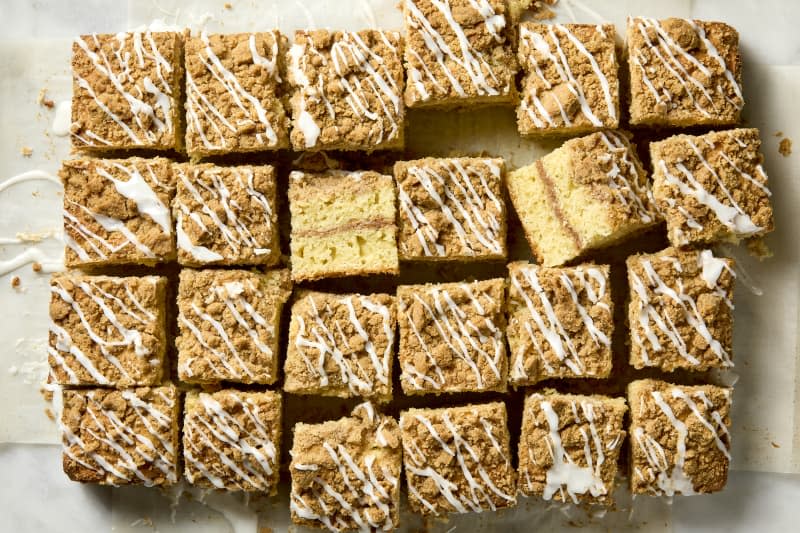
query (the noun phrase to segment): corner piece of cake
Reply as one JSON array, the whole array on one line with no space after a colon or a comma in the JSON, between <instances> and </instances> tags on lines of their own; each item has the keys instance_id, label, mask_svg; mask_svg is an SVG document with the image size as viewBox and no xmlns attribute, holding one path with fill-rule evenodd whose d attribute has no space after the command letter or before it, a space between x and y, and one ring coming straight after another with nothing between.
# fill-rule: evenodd
<instances>
[{"instance_id":1,"label":"corner piece of cake","mask_svg":"<svg viewBox=\"0 0 800 533\"><path fill-rule=\"evenodd\" d=\"M692 251L667 249L655 254L641 254L627 258L630 299L628 311L631 339L630 364L636 368L655 367L668 372L678 369L697 371L732 367L733 293L735 277L733 259L714 257L712 250Z\"/></svg>"},{"instance_id":2,"label":"corner piece of cake","mask_svg":"<svg viewBox=\"0 0 800 533\"><path fill-rule=\"evenodd\" d=\"M507 335L510 353L510 383L516 386L531 385L548 378L608 378L612 365L611 342L614 326L608 266L587 264L574 267L547 268L523 262L515 262L508 265L510 282L508 302L508 318Z\"/></svg>"},{"instance_id":3,"label":"corner piece of cake","mask_svg":"<svg viewBox=\"0 0 800 533\"><path fill-rule=\"evenodd\" d=\"M738 32L726 23L674 18L659 20L643 17L630 17L627 28L627 50L630 86L630 121L631 125L657 126L732 125L738 123L744 102L741 84L742 74Z\"/></svg>"},{"instance_id":4,"label":"corner piece of cake","mask_svg":"<svg viewBox=\"0 0 800 533\"><path fill-rule=\"evenodd\" d=\"M270 391L256 392L244 392L232 389L219 391L212 394L201 392L188 392L185 401L183 432L183 453L185 477L189 483L199 487L232 491L256 491L276 495L279 478L279 464L281 447L282 401L280 393Z\"/></svg>"},{"instance_id":5,"label":"corner piece of cake","mask_svg":"<svg viewBox=\"0 0 800 533\"><path fill-rule=\"evenodd\" d=\"M187 39L185 49L186 81L186 148L190 157L197 158L223 154L275 150L289 148L289 122L282 103L281 74L283 67L283 57L289 42L279 31L229 34L209 34L204 31L198 36Z\"/></svg>"},{"instance_id":6,"label":"corner piece of cake","mask_svg":"<svg viewBox=\"0 0 800 533\"><path fill-rule=\"evenodd\" d=\"M298 292L292 308L285 368L284 391L296 394L311 394L344 397L362 397L384 402L392 399L392 372L396 319L395 297L388 294L336 294L307 291Z\"/></svg>"},{"instance_id":7,"label":"corner piece of cake","mask_svg":"<svg viewBox=\"0 0 800 533\"><path fill-rule=\"evenodd\" d=\"M294 281L308 281L327 277L360 276L371 274L399 274L397 240L395 190L393 177L370 171L358 172L330 171L323 173L312 173L293 171L290 176L288 195L291 215L291 270Z\"/></svg>"},{"instance_id":8,"label":"corner piece of cake","mask_svg":"<svg viewBox=\"0 0 800 533\"><path fill-rule=\"evenodd\" d=\"M176 251L170 203L175 193L175 181L171 162L164 158L146 159L134 157L127 159L106 159L84 158L63 161L59 174L64 188L63 203L63 222L66 266L90 268L137 264L150 266L175 259Z\"/></svg>"},{"instance_id":9,"label":"corner piece of cake","mask_svg":"<svg viewBox=\"0 0 800 533\"><path fill-rule=\"evenodd\" d=\"M505 403L498 402L437 409L410 409L402 413L400 420L402 436L403 456L410 507L415 512L425 515L443 516L448 514L490 511L515 506L517 499L516 475L510 459L510 441Z\"/></svg>"},{"instance_id":10,"label":"corner piece of cake","mask_svg":"<svg viewBox=\"0 0 800 533\"><path fill-rule=\"evenodd\" d=\"M294 428L294 439L289 470L291 475L290 509L293 523L305 526L324 527L332 531L353 530L392 531L399 525L400 479L402 463L402 453L399 428L396 419L378 413L369 402L356 406L350 417L318 424L297 423Z\"/></svg>"},{"instance_id":11,"label":"corner piece of cake","mask_svg":"<svg viewBox=\"0 0 800 533\"><path fill-rule=\"evenodd\" d=\"M548 392L530 394L525 400L519 449L519 491L527 496L538 496L544 499L576 504L583 503L611 505L620 451L625 438L624 417L628 408L624 399L597 395L585 396Z\"/></svg>"},{"instance_id":12,"label":"corner piece of cake","mask_svg":"<svg viewBox=\"0 0 800 533\"><path fill-rule=\"evenodd\" d=\"M502 104L512 102L516 96L515 81L517 67L512 46L513 29L508 14L508 0L404 0L401 4L406 35L405 66L408 76L404 99L409 107L441 107L448 108L472 106L482 104Z\"/></svg>"},{"instance_id":13,"label":"corner piece of cake","mask_svg":"<svg viewBox=\"0 0 800 533\"><path fill-rule=\"evenodd\" d=\"M673 246L711 243L723 241L736 243L741 239L763 236L774 229L773 211L770 200L771 194L767 186L767 177L762 166L761 142L758 129L749 128L712 132L698 136L678 135L649 145L654 169L653 178L653 194L667 221L668 238Z\"/></svg>"},{"instance_id":14,"label":"corner piece of cake","mask_svg":"<svg viewBox=\"0 0 800 533\"><path fill-rule=\"evenodd\" d=\"M726 484L731 457L730 416L732 389L712 385L684 386L649 379L634 381L628 385L628 401L631 411L630 432L630 480L632 493L659 496L687 495L710 493L722 490Z\"/></svg>"},{"instance_id":15,"label":"corner piece of cake","mask_svg":"<svg viewBox=\"0 0 800 533\"><path fill-rule=\"evenodd\" d=\"M619 125L619 92L618 69L615 46L615 29L613 24L548 24L524 22L519 25L519 45L517 55L524 76L517 114L518 131L523 135L555 135L578 134L605 128L616 129Z\"/></svg>"},{"instance_id":16,"label":"corner piece of cake","mask_svg":"<svg viewBox=\"0 0 800 533\"><path fill-rule=\"evenodd\" d=\"M370 29L356 32L319 30L297 30L286 58L289 83L293 91L291 99L292 119L291 144L294 151L345 150L371 151L385 149L401 149L404 144L405 110L403 101L404 73L402 66L403 38L399 32Z\"/></svg>"},{"instance_id":17,"label":"corner piece of cake","mask_svg":"<svg viewBox=\"0 0 800 533\"><path fill-rule=\"evenodd\" d=\"M292 293L288 270L269 270L265 272L238 270L200 270L184 269L180 274L178 293L178 318L179 334L175 341L178 354L178 375L181 381L193 383L218 383L223 381L252 384L272 384L277 380L279 364L279 331L282 308Z\"/></svg>"},{"instance_id":18,"label":"corner piece of cake","mask_svg":"<svg viewBox=\"0 0 800 533\"><path fill-rule=\"evenodd\" d=\"M51 297L49 306L50 324L48 358L50 368L49 381L58 385L102 386L125 387L141 385L157 385L162 381L166 348L166 302L167 278L154 276L134 277L91 276L68 272L53 275L50 282Z\"/></svg>"},{"instance_id":19,"label":"corner piece of cake","mask_svg":"<svg viewBox=\"0 0 800 533\"><path fill-rule=\"evenodd\" d=\"M505 279L491 279L473 282L399 286L397 290L400 339L399 358L401 373L400 380L404 394L417 394L496 391L505 392L507 385L508 363L504 338Z\"/></svg>"},{"instance_id":20,"label":"corner piece of cake","mask_svg":"<svg viewBox=\"0 0 800 533\"><path fill-rule=\"evenodd\" d=\"M131 149L178 150L183 149L182 102L184 72L183 63L183 34L176 32L152 32L147 30L113 34L92 34L79 36L72 44L72 62L73 92L71 112L71 135L73 147L83 151L96 152Z\"/></svg>"},{"instance_id":21,"label":"corner piece of cake","mask_svg":"<svg viewBox=\"0 0 800 533\"><path fill-rule=\"evenodd\" d=\"M175 484L178 479L179 441L179 391L172 384L158 387L146 387L120 390L106 389L86 389L64 390L62 398L63 406L59 427L62 441L63 470L72 481L113 486L135 484L158 486Z\"/></svg>"},{"instance_id":22,"label":"corner piece of cake","mask_svg":"<svg viewBox=\"0 0 800 533\"><path fill-rule=\"evenodd\" d=\"M268 165L260 166L247 165L226 167L209 164L175 164L177 190L172 206L173 214L176 224L178 262L185 266L222 265L256 265L271 266L278 262L280 254L276 198L276 179L274 167Z\"/></svg>"},{"instance_id":23,"label":"corner piece of cake","mask_svg":"<svg viewBox=\"0 0 800 533\"><path fill-rule=\"evenodd\" d=\"M601 131L565 142L561 147L530 165L508 173L507 184L511 201L519 217L533 253L544 266L558 266L574 259L589 250L611 245L638 231L656 224L659 216L655 207L646 174L626 134L612 131Z\"/></svg>"},{"instance_id":24,"label":"corner piece of cake","mask_svg":"<svg viewBox=\"0 0 800 533\"><path fill-rule=\"evenodd\" d=\"M401 260L457 260L470 261L490 259L503 259L507 256L506 239L506 211L503 188L505 165L503 159L475 158L426 158L418 160L397 162L394 167L394 175L397 183L399 203L399 251Z\"/></svg>"}]
</instances>

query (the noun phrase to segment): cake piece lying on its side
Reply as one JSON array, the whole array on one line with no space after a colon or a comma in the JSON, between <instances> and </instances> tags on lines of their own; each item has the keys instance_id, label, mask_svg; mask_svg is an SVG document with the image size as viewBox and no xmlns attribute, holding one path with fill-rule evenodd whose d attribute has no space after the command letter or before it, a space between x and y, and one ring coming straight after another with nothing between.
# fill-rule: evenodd
<instances>
[{"instance_id":1,"label":"cake piece lying on its side","mask_svg":"<svg viewBox=\"0 0 800 533\"><path fill-rule=\"evenodd\" d=\"M187 40L185 54L186 76L186 148L190 157L195 158L221 154L263 151L289 148L288 119L281 100L281 75L284 54L289 45L286 37L274 30L266 32L210 35L205 32Z\"/></svg>"},{"instance_id":2,"label":"cake piece lying on its side","mask_svg":"<svg viewBox=\"0 0 800 533\"><path fill-rule=\"evenodd\" d=\"M291 270L294 281L306 281L329 277L355 276L373 274L398 274L399 270L396 236L396 211L394 182L392 178L372 171L358 172L330 171L320 174L295 171L291 173L288 193L291 216Z\"/></svg>"},{"instance_id":3,"label":"cake piece lying on its side","mask_svg":"<svg viewBox=\"0 0 800 533\"><path fill-rule=\"evenodd\" d=\"M654 367L670 372L680 368L696 371L732 367L733 293L735 277L732 259L714 257L712 250L684 251L669 248L656 254L642 254L629 257L627 261L630 298L628 313L631 336L630 364L636 368Z\"/></svg>"},{"instance_id":4,"label":"cake piece lying on its side","mask_svg":"<svg viewBox=\"0 0 800 533\"><path fill-rule=\"evenodd\" d=\"M394 175L397 183L399 202L399 251L401 260L457 260L470 261L486 259L503 259L507 256L506 239L506 211L502 184L505 173L505 165L502 159L474 158L426 158L421 160L397 162L394 167Z\"/></svg>"},{"instance_id":5,"label":"cake piece lying on its side","mask_svg":"<svg viewBox=\"0 0 800 533\"><path fill-rule=\"evenodd\" d=\"M177 150L183 149L182 112L183 70L183 34L175 32L152 32L148 30L114 34L90 34L76 38L72 47L72 61L73 93L71 111L72 124L70 129L73 148L94 152L129 149Z\"/></svg>"},{"instance_id":6,"label":"cake piece lying on its side","mask_svg":"<svg viewBox=\"0 0 800 533\"><path fill-rule=\"evenodd\" d=\"M608 378L612 366L611 340L614 328L608 266L587 264L575 267L547 268L523 262L516 262L508 265L510 279L507 335L510 352L510 383L516 386L531 385L548 378Z\"/></svg>"},{"instance_id":7,"label":"cake piece lying on its side","mask_svg":"<svg viewBox=\"0 0 800 533\"><path fill-rule=\"evenodd\" d=\"M595 503L609 505L613 503L613 492L620 451L625 435L623 420L628 408L623 398L612 398L598 395L584 396L548 392L544 394L535 393L528 396L525 401L519 451L519 491L528 496L539 496L546 500L577 503Z\"/></svg>"},{"instance_id":8,"label":"cake piece lying on its side","mask_svg":"<svg viewBox=\"0 0 800 533\"><path fill-rule=\"evenodd\" d=\"M548 24L524 22L519 25L519 45L517 56L524 75L517 115L518 131L523 135L559 135L584 133L602 128L616 129L619 125L619 92L618 69L615 47L615 29L613 24L594 25L586 24Z\"/></svg>"},{"instance_id":9,"label":"cake piece lying on its side","mask_svg":"<svg viewBox=\"0 0 800 533\"><path fill-rule=\"evenodd\" d=\"M628 385L628 403L631 410L630 481L633 494L663 495L670 496L677 494L688 495L717 492L723 489L727 481L730 459L731 440L729 430L732 389L712 385L692 386L679 386L656 380L637 380Z\"/></svg>"},{"instance_id":10,"label":"cake piece lying on its side","mask_svg":"<svg viewBox=\"0 0 800 533\"><path fill-rule=\"evenodd\" d=\"M632 233L657 223L658 215L654 205L646 174L633 148L624 134L610 131L603 131L565 142L561 147L530 165L509 173L507 179L510 199L520 219L533 252L543 266L557 266L572 260L588 250L614 244Z\"/></svg>"},{"instance_id":11,"label":"cake piece lying on its side","mask_svg":"<svg viewBox=\"0 0 800 533\"><path fill-rule=\"evenodd\" d=\"M186 266L219 265L258 265L271 266L278 262L280 253L277 218L275 169L271 166L243 166L223 167L210 164L175 164L177 191L172 206L173 213L176 223L178 262Z\"/></svg>"},{"instance_id":12,"label":"cake piece lying on its side","mask_svg":"<svg viewBox=\"0 0 800 533\"><path fill-rule=\"evenodd\" d=\"M404 99L408 107L464 107L482 104L500 104L512 102L516 96L515 81L517 66L512 48L513 29L508 16L508 0L448 0L405 0L402 4L406 41L404 61L408 77Z\"/></svg>"},{"instance_id":13,"label":"cake piece lying on its side","mask_svg":"<svg viewBox=\"0 0 800 533\"><path fill-rule=\"evenodd\" d=\"M49 382L62 385L130 387L140 385L157 385L162 381L166 348L166 278L156 276L132 277L89 276L66 272L53 275L50 282L51 297L49 311L51 320L48 346Z\"/></svg>"},{"instance_id":14,"label":"cake piece lying on its side","mask_svg":"<svg viewBox=\"0 0 800 533\"><path fill-rule=\"evenodd\" d=\"M326 528L333 531L348 530L372 530L391 531L397 527L399 520L401 458L400 430L395 419L376 412L370 403L364 403L354 409L351 416L318 424L299 423L295 426L290 468L291 480L290 506L292 521L300 525Z\"/></svg>"},{"instance_id":15,"label":"cake piece lying on its side","mask_svg":"<svg viewBox=\"0 0 800 533\"><path fill-rule=\"evenodd\" d=\"M440 516L455 513L479 512L511 507L516 504L516 476L510 460L510 442L505 404L499 402L437 409L411 409L403 412L400 421L402 435L403 455L409 502L412 510L420 514Z\"/></svg>"},{"instance_id":16,"label":"cake piece lying on its side","mask_svg":"<svg viewBox=\"0 0 800 533\"><path fill-rule=\"evenodd\" d=\"M230 491L255 491L276 494L279 480L279 465L281 445L282 399L280 394L272 391L256 392L243 392L230 389L209 394L202 392L189 392L186 397L183 430L183 454L186 480L190 483L200 487L222 489Z\"/></svg>"},{"instance_id":17,"label":"cake piece lying on its side","mask_svg":"<svg viewBox=\"0 0 800 533\"><path fill-rule=\"evenodd\" d=\"M66 266L88 268L129 264L140 264L152 266L159 262L172 261L176 256L175 240L169 206L175 192L175 181L170 160L162 158L145 159L135 157L121 160L85 158L63 161L59 175L64 186L63 207L63 221Z\"/></svg>"},{"instance_id":18,"label":"cake piece lying on its side","mask_svg":"<svg viewBox=\"0 0 800 533\"><path fill-rule=\"evenodd\" d=\"M764 156L760 153L761 142L758 129L751 128L712 132L700 136L678 135L649 145L653 167L653 193L659 207L665 215L670 243L675 246L726 241L735 243L742 239L764 235L774 229L773 212L770 201L771 193L767 187L767 177L761 165Z\"/></svg>"},{"instance_id":19,"label":"cake piece lying on its side","mask_svg":"<svg viewBox=\"0 0 800 533\"><path fill-rule=\"evenodd\" d=\"M630 86L630 124L635 125L660 126L731 125L739 123L741 110L744 104L741 85L741 59L739 51L739 37L736 30L724 23L674 18L659 20L643 17L630 17L627 23L627 50Z\"/></svg>"},{"instance_id":20,"label":"cake piece lying on its side","mask_svg":"<svg viewBox=\"0 0 800 533\"><path fill-rule=\"evenodd\" d=\"M504 339L505 279L492 279L468 283L454 283L400 286L397 290L400 339L399 354L402 390L406 394L417 394L496 391L504 392L507 386L508 362Z\"/></svg>"},{"instance_id":21,"label":"cake piece lying on its side","mask_svg":"<svg viewBox=\"0 0 800 533\"><path fill-rule=\"evenodd\" d=\"M282 308L292 293L288 270L269 270L263 273L239 270L196 270L186 269L181 272L178 293L178 318L179 334L176 340L178 355L178 375L181 381L193 383L217 383L223 381L244 383L273 384L278 376L279 350L278 341Z\"/></svg>"},{"instance_id":22,"label":"cake piece lying on its side","mask_svg":"<svg viewBox=\"0 0 800 533\"><path fill-rule=\"evenodd\" d=\"M370 29L357 32L318 30L297 30L286 58L289 82L293 91L291 99L292 115L291 145L295 151L342 150L361 150L369 152L381 149L401 149L404 144L405 113L403 100L404 74L402 66L403 40L399 32Z\"/></svg>"},{"instance_id":23,"label":"cake piece lying on its side","mask_svg":"<svg viewBox=\"0 0 800 533\"><path fill-rule=\"evenodd\" d=\"M72 481L110 485L142 484L146 486L172 485L178 481L179 438L179 394L176 387L170 384L158 387L146 387L120 390L104 389L63 390L63 409L59 426L61 434L64 471Z\"/></svg>"},{"instance_id":24,"label":"cake piece lying on its side","mask_svg":"<svg viewBox=\"0 0 800 533\"><path fill-rule=\"evenodd\" d=\"M387 401L392 399L392 372L396 318L395 298L387 294L360 295L356 294L343 295L308 291L298 293L292 308L285 368L284 391L296 394L311 394L344 397L362 397L379 401Z\"/></svg>"}]
</instances>

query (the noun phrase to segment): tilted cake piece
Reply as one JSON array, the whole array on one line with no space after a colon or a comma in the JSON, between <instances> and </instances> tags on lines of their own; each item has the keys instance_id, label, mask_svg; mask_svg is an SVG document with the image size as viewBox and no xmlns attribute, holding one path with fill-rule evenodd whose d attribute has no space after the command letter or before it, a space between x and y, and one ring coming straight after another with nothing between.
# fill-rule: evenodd
<instances>
[{"instance_id":1,"label":"tilted cake piece","mask_svg":"<svg viewBox=\"0 0 800 533\"><path fill-rule=\"evenodd\" d=\"M771 193L767 187L767 177L762 167L763 156L760 152L761 143L758 129L751 128L712 132L700 136L678 135L649 145L654 169L653 178L653 193L660 209L665 213L669 240L673 246L724 241L737 242L742 239L764 235L774 229L773 212L770 200Z\"/></svg>"},{"instance_id":2,"label":"tilted cake piece","mask_svg":"<svg viewBox=\"0 0 800 533\"><path fill-rule=\"evenodd\" d=\"M403 412L400 421L403 449L403 456L410 506L413 511L427 515L439 516L454 513L479 512L509 507L516 504L516 476L510 460L510 447L505 404L500 402L438 409L411 409Z\"/></svg>"},{"instance_id":3,"label":"tilted cake piece","mask_svg":"<svg viewBox=\"0 0 800 533\"><path fill-rule=\"evenodd\" d=\"M646 175L634 149L624 134L604 131L565 142L561 147L530 165L509 173L507 183L511 201L520 219L532 251L544 266L557 266L574 259L588 250L614 244L632 233L657 223L657 215Z\"/></svg>"},{"instance_id":4,"label":"tilted cake piece","mask_svg":"<svg viewBox=\"0 0 800 533\"><path fill-rule=\"evenodd\" d=\"M714 257L712 250L694 251L682 251L675 249L667 249L655 254L635 255L627 259L630 300L628 311L631 336L630 364L637 368L652 366L665 371L672 371L680 368L697 371L732 367L733 292L735 278L733 259Z\"/></svg>"},{"instance_id":5,"label":"tilted cake piece","mask_svg":"<svg viewBox=\"0 0 800 533\"><path fill-rule=\"evenodd\" d=\"M396 320L395 298L387 294L372 294L368 295L350 294L345 295L306 291L298 293L292 308L285 368L284 391L297 394L313 394L346 397L363 397L387 402L392 396L392 366L394 359L394 344Z\"/></svg>"},{"instance_id":6,"label":"tilted cake piece","mask_svg":"<svg viewBox=\"0 0 800 533\"><path fill-rule=\"evenodd\" d=\"M525 400L519 450L519 489L522 494L563 502L611 504L620 451L625 435L623 420L628 409L624 399L596 395L584 396L548 392L530 394Z\"/></svg>"},{"instance_id":7,"label":"tilted cake piece","mask_svg":"<svg viewBox=\"0 0 800 533\"><path fill-rule=\"evenodd\" d=\"M318 30L300 30L295 33L294 41L287 55L288 80L293 90L291 99L292 113L291 143L294 150L359 150L398 149L404 146L405 111L402 97L404 85L404 74L402 66L403 40L399 32L370 29L357 32Z\"/></svg>"},{"instance_id":8,"label":"tilted cake piece","mask_svg":"<svg viewBox=\"0 0 800 533\"><path fill-rule=\"evenodd\" d=\"M223 154L283 149L289 147L288 119L281 101L282 95L280 89L283 55L288 47L288 40L277 30L266 32L210 35L205 32L186 41L185 59L186 71L186 150L192 158Z\"/></svg>"},{"instance_id":9,"label":"tilted cake piece","mask_svg":"<svg viewBox=\"0 0 800 533\"><path fill-rule=\"evenodd\" d=\"M164 361L166 349L166 278L157 276L131 277L87 276L74 273L59 273L52 276L50 283L51 298L49 308L51 322L49 336L48 359L50 369L49 382L63 385L101 385L119 387L160 384L164 372Z\"/></svg>"},{"instance_id":10,"label":"tilted cake piece","mask_svg":"<svg viewBox=\"0 0 800 533\"><path fill-rule=\"evenodd\" d=\"M630 123L636 125L664 126L731 125L739 122L741 110L744 104L741 85L741 62L738 31L724 23L674 18L659 20L643 17L628 18L627 37L627 50L630 85Z\"/></svg>"},{"instance_id":11,"label":"tilted cake piece","mask_svg":"<svg viewBox=\"0 0 800 533\"><path fill-rule=\"evenodd\" d=\"M183 430L183 454L186 480L196 486L234 491L258 491L275 495L277 491L281 442L282 399L280 394L272 391L256 392L243 392L235 390L223 390L212 394L201 392L189 392L186 397Z\"/></svg>"},{"instance_id":12,"label":"tilted cake piece","mask_svg":"<svg viewBox=\"0 0 800 533\"><path fill-rule=\"evenodd\" d=\"M185 266L220 265L273 265L279 261L280 253L277 218L275 169L271 166L243 166L223 167L210 164L175 164L177 191L172 206L173 213L176 223L178 262Z\"/></svg>"},{"instance_id":13,"label":"tilted cake piece","mask_svg":"<svg viewBox=\"0 0 800 533\"><path fill-rule=\"evenodd\" d=\"M63 206L63 219L65 247L65 265L69 267L96 267L129 264L151 265L176 259L175 243L169 206L175 192L175 181L170 160L162 158L146 159L135 157L121 160L85 158L63 161L59 174L64 187Z\"/></svg>"},{"instance_id":14,"label":"tilted cake piece","mask_svg":"<svg viewBox=\"0 0 800 533\"><path fill-rule=\"evenodd\" d=\"M468 283L455 283L399 286L397 292L400 339L399 356L402 388L405 394L506 391L508 364L504 338L505 279L492 279Z\"/></svg>"},{"instance_id":15,"label":"tilted cake piece","mask_svg":"<svg viewBox=\"0 0 800 533\"><path fill-rule=\"evenodd\" d=\"M159 387L146 387L120 390L106 389L88 389L64 390L62 398L63 406L59 427L62 441L63 470L72 481L105 485L142 484L146 486L172 485L178 481L179 437L179 392L172 384Z\"/></svg>"},{"instance_id":16,"label":"tilted cake piece","mask_svg":"<svg viewBox=\"0 0 800 533\"><path fill-rule=\"evenodd\" d=\"M399 268L396 235L396 212L394 179L371 171L359 172L330 171L320 174L295 171L291 173L288 193L291 216L291 265L292 277L296 282L322 278L374 274L398 274Z\"/></svg>"},{"instance_id":17,"label":"tilted cake piece","mask_svg":"<svg viewBox=\"0 0 800 533\"><path fill-rule=\"evenodd\" d=\"M178 318L179 334L176 340L178 355L178 376L183 381L194 383L214 383L225 381L244 383L273 384L278 375L279 349L278 345L280 321L283 306L292 293L288 270L269 270L263 273L239 270L186 270L181 271L178 292Z\"/></svg>"},{"instance_id":18,"label":"tilted cake piece","mask_svg":"<svg viewBox=\"0 0 800 533\"><path fill-rule=\"evenodd\" d=\"M297 423L294 429L294 442L291 454L290 474L292 479L290 502L292 521L297 524L316 527L325 527L330 530L391 531L397 527L399 520L401 457L400 430L395 419L376 412L370 403L364 403L354 409L351 416L318 424Z\"/></svg>"},{"instance_id":19,"label":"tilted cake piece","mask_svg":"<svg viewBox=\"0 0 800 533\"><path fill-rule=\"evenodd\" d=\"M113 34L91 34L78 37L72 45L72 63L73 91L71 114L72 145L81 150L98 152L111 150L130 149L180 150L183 146L182 116L183 56L183 34L174 32L152 32L148 30Z\"/></svg>"},{"instance_id":20,"label":"tilted cake piece","mask_svg":"<svg viewBox=\"0 0 800 533\"><path fill-rule=\"evenodd\" d=\"M512 29L508 16L508 2L504 0L404 0L402 6L406 38L404 62L408 77L405 93L405 103L410 107L435 106L448 108L481 104L510 103L516 95L515 82L517 66L512 48Z\"/></svg>"},{"instance_id":21,"label":"tilted cake piece","mask_svg":"<svg viewBox=\"0 0 800 533\"><path fill-rule=\"evenodd\" d=\"M721 491L726 484L730 462L731 437L729 432L732 389L712 385L692 386L679 386L656 380L639 380L628 384L628 403L631 409L630 436L630 475L631 489L634 494L662 495L671 496L675 494L690 495Z\"/></svg>"},{"instance_id":22,"label":"tilted cake piece","mask_svg":"<svg viewBox=\"0 0 800 533\"><path fill-rule=\"evenodd\" d=\"M505 174L505 165L502 159L476 158L426 158L421 160L397 162L394 167L399 199L399 257L404 260L456 260L503 259L507 256L506 241L506 211L502 184Z\"/></svg>"},{"instance_id":23,"label":"tilted cake piece","mask_svg":"<svg viewBox=\"0 0 800 533\"><path fill-rule=\"evenodd\" d=\"M615 29L613 24L594 25L586 24L547 24L524 22L519 25L519 45L517 56L524 75L520 100L517 110L518 130L523 135L557 135L583 133L602 128L616 129L619 125L619 92L618 69L615 47Z\"/></svg>"},{"instance_id":24,"label":"tilted cake piece","mask_svg":"<svg viewBox=\"0 0 800 533\"><path fill-rule=\"evenodd\" d=\"M575 267L548 268L522 262L508 264L510 278L507 335L510 352L510 383L514 385L531 385L548 378L608 378L612 366L611 340L614 328L608 266L587 264Z\"/></svg>"}]
</instances>

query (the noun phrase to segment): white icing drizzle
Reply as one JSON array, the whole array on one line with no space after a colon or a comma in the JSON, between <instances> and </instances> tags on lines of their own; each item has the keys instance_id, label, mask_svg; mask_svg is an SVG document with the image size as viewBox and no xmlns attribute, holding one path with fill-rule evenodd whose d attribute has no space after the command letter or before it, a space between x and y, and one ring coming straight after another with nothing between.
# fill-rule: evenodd
<instances>
[{"instance_id":1,"label":"white icing drizzle","mask_svg":"<svg viewBox=\"0 0 800 533\"><path fill-rule=\"evenodd\" d=\"M503 205L494 193L487 179L487 173L493 183L501 179L500 167L491 159L482 159L479 164L469 163L456 158L436 160L435 164L409 166L406 171L425 191L430 199L434 201L461 243L457 255L473 256L483 253L502 254L505 246L501 238ZM421 208L412 201L402 182L397 181L398 195L402 215L412 227L425 256L446 256L448 252L442 244L438 243L439 232L431 225Z\"/></svg>"},{"instance_id":2,"label":"white icing drizzle","mask_svg":"<svg viewBox=\"0 0 800 533\"><path fill-rule=\"evenodd\" d=\"M274 474L278 467L278 450L269 423L279 424L279 420L266 420L256 401L244 394L232 392L222 392L217 395L224 394L234 402L236 411L242 412L244 420L240 421L222 406L215 395L200 393L198 397L202 411L198 413L188 410L184 425L184 458L187 462L186 475L188 481L193 484L200 476L219 489L257 490L269 492L274 482ZM201 455L213 452L220 461L205 462Z\"/></svg>"},{"instance_id":3,"label":"white icing drizzle","mask_svg":"<svg viewBox=\"0 0 800 533\"><path fill-rule=\"evenodd\" d=\"M606 130L599 133L601 140L609 152L608 162L610 167L606 174L609 179L608 184L619 203L634 211L643 224L648 224L655 220L655 203L643 169L634 162L630 144L618 133Z\"/></svg>"},{"instance_id":4,"label":"white icing drizzle","mask_svg":"<svg viewBox=\"0 0 800 533\"><path fill-rule=\"evenodd\" d=\"M0 193L20 183L31 181L49 181L60 186L62 185L61 180L56 176L44 171L38 170L30 170L32 171L27 171L9 178L0 183Z\"/></svg>"}]
</instances>

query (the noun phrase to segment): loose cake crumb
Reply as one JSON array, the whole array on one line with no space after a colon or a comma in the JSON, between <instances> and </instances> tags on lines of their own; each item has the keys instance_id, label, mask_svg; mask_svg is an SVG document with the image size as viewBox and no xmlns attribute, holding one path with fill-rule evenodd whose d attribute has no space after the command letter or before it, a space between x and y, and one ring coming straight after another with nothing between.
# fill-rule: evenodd
<instances>
[{"instance_id":1,"label":"loose cake crumb","mask_svg":"<svg viewBox=\"0 0 800 533\"><path fill-rule=\"evenodd\" d=\"M781 137L783 136L783 132L780 130L779 130L774 133L775 138L776 137Z\"/></svg>"},{"instance_id":2,"label":"loose cake crumb","mask_svg":"<svg viewBox=\"0 0 800 533\"><path fill-rule=\"evenodd\" d=\"M47 407L44 411L49 420L50 420L55 423L56 419L55 414L52 409L48 408Z\"/></svg>"},{"instance_id":3,"label":"loose cake crumb","mask_svg":"<svg viewBox=\"0 0 800 533\"><path fill-rule=\"evenodd\" d=\"M777 449L780 448L780 445L777 443L773 441L770 442L770 443L772 447Z\"/></svg>"},{"instance_id":4,"label":"loose cake crumb","mask_svg":"<svg viewBox=\"0 0 800 533\"><path fill-rule=\"evenodd\" d=\"M27 146L23 146L20 151L21 155L25 157L31 157L33 150L32 148Z\"/></svg>"},{"instance_id":5,"label":"loose cake crumb","mask_svg":"<svg viewBox=\"0 0 800 533\"><path fill-rule=\"evenodd\" d=\"M32 265L32 269L33 271L38 273L42 271L42 267L41 263L37 262L34 262Z\"/></svg>"},{"instance_id":6,"label":"loose cake crumb","mask_svg":"<svg viewBox=\"0 0 800 533\"><path fill-rule=\"evenodd\" d=\"M233 7L231 3L230 2L226 2L223 7L225 8L223 9L231 10Z\"/></svg>"},{"instance_id":7,"label":"loose cake crumb","mask_svg":"<svg viewBox=\"0 0 800 533\"><path fill-rule=\"evenodd\" d=\"M11 279L11 284L12 288L18 289L21 285L21 279L17 276L13 276Z\"/></svg>"},{"instance_id":8,"label":"loose cake crumb","mask_svg":"<svg viewBox=\"0 0 800 533\"><path fill-rule=\"evenodd\" d=\"M792 140L789 138L783 138L780 142L778 148L779 153L784 157L788 157L792 152Z\"/></svg>"},{"instance_id":9,"label":"loose cake crumb","mask_svg":"<svg viewBox=\"0 0 800 533\"><path fill-rule=\"evenodd\" d=\"M512 20L518 21L525 12L529 12L533 19L538 21L547 20L555 18L556 14L549 6L554 6L558 0L512 0L509 6L509 10Z\"/></svg>"},{"instance_id":10,"label":"loose cake crumb","mask_svg":"<svg viewBox=\"0 0 800 533\"><path fill-rule=\"evenodd\" d=\"M47 98L47 88L42 88L39 93L37 97L37 105L44 106L50 109L54 108L54 100Z\"/></svg>"}]
</instances>

